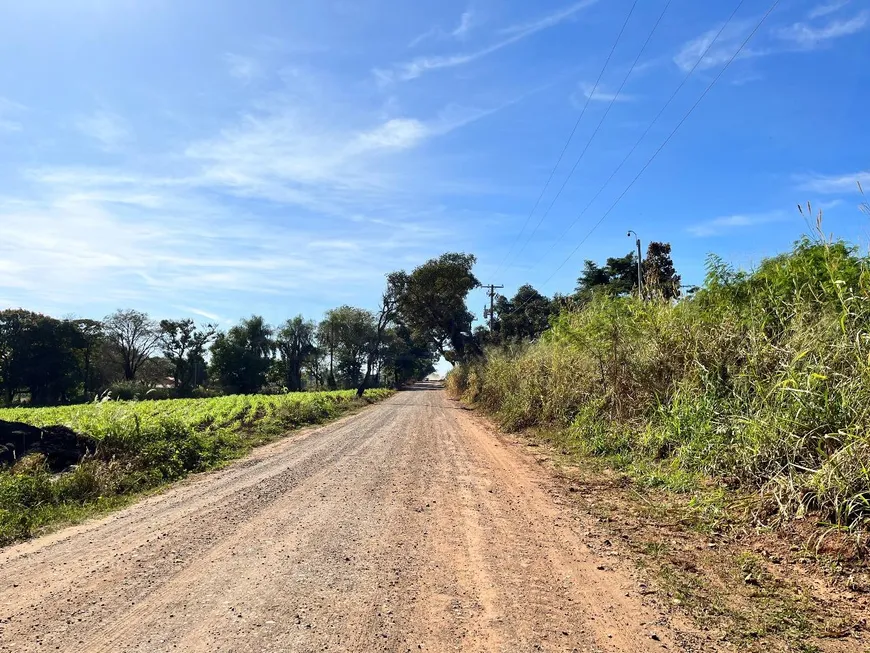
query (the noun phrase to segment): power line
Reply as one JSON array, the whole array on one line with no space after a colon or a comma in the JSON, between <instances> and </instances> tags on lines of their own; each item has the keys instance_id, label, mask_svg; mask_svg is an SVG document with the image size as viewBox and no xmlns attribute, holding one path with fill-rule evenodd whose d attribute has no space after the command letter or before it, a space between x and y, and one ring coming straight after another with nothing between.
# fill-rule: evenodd
<instances>
[{"instance_id":1,"label":"power line","mask_svg":"<svg viewBox=\"0 0 870 653\"><path fill-rule=\"evenodd\" d=\"M618 89L611 99L599 122L590 136L578 158L545 212L541 217L521 248L515 256L519 257L531 241L559 198L600 130L608 115L635 69L663 19L670 5L672 0L668 0L646 39L627 73L623 79ZM587 99L587 104L592 98L594 91Z\"/></svg>"},{"instance_id":2,"label":"power line","mask_svg":"<svg viewBox=\"0 0 870 653\"><path fill-rule=\"evenodd\" d=\"M639 1L635 0L604 63L593 88L566 142L561 151L556 163L550 173L546 182L515 240L506 254L496 273L501 271L522 236L532 217L537 209L553 178L585 114L591 99L598 87L605 71L621 39L625 29Z\"/></svg>"},{"instance_id":3,"label":"power line","mask_svg":"<svg viewBox=\"0 0 870 653\"><path fill-rule=\"evenodd\" d=\"M761 27L766 20L779 4L781 0L775 0L758 23L723 67L706 88L698 99L691 107L624 190L561 264L557 267L544 284L548 283L564 266L568 262L591 235L609 215L648 168L654 160L670 141L676 133L699 105Z\"/></svg>"},{"instance_id":4,"label":"power line","mask_svg":"<svg viewBox=\"0 0 870 653\"><path fill-rule=\"evenodd\" d=\"M753 29L695 102L624 190L578 244L544 282L541 286L546 286L574 255L619 203L648 168L722 76L745 48L767 19L780 3L781 0L775 0ZM680 85L679 90L691 74L704 58L745 1L741 0L734 11ZM622 166L658 118L658 115L653 122L626 158L622 162L617 170ZM600 194L616 173L608 180L596 196ZM511 309L510 314L520 309L523 305ZM574 222L564 233L570 231L580 216ZM588 209L589 204L580 215Z\"/></svg>"},{"instance_id":5,"label":"power line","mask_svg":"<svg viewBox=\"0 0 870 653\"><path fill-rule=\"evenodd\" d=\"M571 223L553 243L544 255L536 264L537 265L547 258L559 243L586 213L628 161L665 112L700 65L744 4L746 0L740 0L734 9L697 60L647 127L605 182Z\"/></svg>"}]
</instances>

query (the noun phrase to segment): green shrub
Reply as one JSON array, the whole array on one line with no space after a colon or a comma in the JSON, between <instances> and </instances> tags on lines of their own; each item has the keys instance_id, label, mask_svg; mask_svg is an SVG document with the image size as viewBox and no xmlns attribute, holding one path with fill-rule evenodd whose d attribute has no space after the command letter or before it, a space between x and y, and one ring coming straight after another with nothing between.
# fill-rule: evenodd
<instances>
[{"instance_id":1,"label":"green shrub","mask_svg":"<svg viewBox=\"0 0 870 653\"><path fill-rule=\"evenodd\" d=\"M53 496L51 478L44 466L44 459L38 454L27 458L32 458L34 463L23 466L19 465L10 473L0 474L0 506L7 509L30 509L52 501Z\"/></svg>"},{"instance_id":2,"label":"green shrub","mask_svg":"<svg viewBox=\"0 0 870 653\"><path fill-rule=\"evenodd\" d=\"M562 430L567 444L588 454L606 456L627 467L641 466L654 476L658 468L681 484L694 475L711 476L758 491L782 519L811 510L842 528L865 529L870 523L870 280L868 261L845 243L801 239L790 253L764 261L754 272L737 271L711 256L706 283L693 297L676 302L599 295L580 307L561 312L539 343L488 352L485 361L458 367L448 378L449 392L488 409L507 430L543 426Z\"/></svg>"}]
</instances>

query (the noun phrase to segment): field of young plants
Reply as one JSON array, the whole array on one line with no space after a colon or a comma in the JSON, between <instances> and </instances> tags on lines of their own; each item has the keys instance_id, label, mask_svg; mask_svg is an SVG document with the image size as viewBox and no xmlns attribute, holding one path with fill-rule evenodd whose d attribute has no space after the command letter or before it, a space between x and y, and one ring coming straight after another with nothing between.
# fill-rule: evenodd
<instances>
[{"instance_id":1,"label":"field of young plants","mask_svg":"<svg viewBox=\"0 0 870 653\"><path fill-rule=\"evenodd\" d=\"M354 402L356 398L355 389L328 392L297 393L278 395L237 395L203 399L174 399L131 402L107 401L102 403L40 408L18 408L0 409L0 420L19 422L38 427L61 425L68 427L77 433L101 440L108 437L133 438L151 435L160 436L172 429L202 431L213 431L244 426L275 424L288 427L314 423L329 418L342 406ZM383 389L371 389L366 392L366 398L378 400L390 395L391 391Z\"/></svg>"},{"instance_id":2,"label":"field of young plants","mask_svg":"<svg viewBox=\"0 0 870 653\"><path fill-rule=\"evenodd\" d=\"M206 470L243 455L254 446L270 441L291 429L332 419L351 409L389 397L394 391L385 389L371 389L359 400L354 390L276 395L245 395L200 399L177 399L150 401L117 401L57 407L0 409L0 420L22 423L41 428L63 426L75 431L87 450L77 466L66 470L51 469L45 456L38 454L22 457L12 467L0 468L0 546L29 536L44 526L61 521L72 521L122 505L132 495L183 477L189 473Z\"/></svg>"}]
</instances>

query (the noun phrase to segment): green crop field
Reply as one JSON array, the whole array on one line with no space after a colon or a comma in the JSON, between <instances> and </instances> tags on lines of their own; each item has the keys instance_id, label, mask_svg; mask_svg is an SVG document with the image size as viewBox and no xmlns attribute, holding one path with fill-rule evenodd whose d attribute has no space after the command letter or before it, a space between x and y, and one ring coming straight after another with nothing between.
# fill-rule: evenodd
<instances>
[{"instance_id":1,"label":"green crop field","mask_svg":"<svg viewBox=\"0 0 870 653\"><path fill-rule=\"evenodd\" d=\"M354 408L385 399L394 393L391 389L371 389L359 400L354 390L273 395L241 395L202 399L180 399L123 402L119 401L57 407L0 409L0 420L24 423L36 427L65 426L81 436L89 451L73 469L53 473L42 454L26 456L7 469L0 468L0 546L32 535L47 525L73 521L123 505L134 495L183 477L189 473L207 470L243 455L254 446L268 442L292 429L333 419Z\"/></svg>"},{"instance_id":2,"label":"green crop field","mask_svg":"<svg viewBox=\"0 0 870 653\"><path fill-rule=\"evenodd\" d=\"M64 425L79 433L99 440L109 437L126 438L165 434L167 429L198 431L209 431L272 423L277 419L284 427L314 423L332 417L341 406L354 402L356 398L355 389L329 392L296 393L279 395L239 395L202 399L172 399L152 401L124 402L110 401L101 403L41 408L16 408L0 409L0 420L20 422L38 427ZM391 391L383 389L369 389L365 395L367 399L379 400L390 395Z\"/></svg>"}]
</instances>

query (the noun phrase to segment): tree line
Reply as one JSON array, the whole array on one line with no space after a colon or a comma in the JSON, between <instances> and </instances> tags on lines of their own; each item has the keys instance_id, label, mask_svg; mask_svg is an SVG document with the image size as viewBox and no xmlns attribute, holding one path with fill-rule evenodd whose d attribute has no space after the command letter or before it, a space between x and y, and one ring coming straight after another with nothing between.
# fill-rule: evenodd
<instances>
[{"instance_id":1,"label":"tree line","mask_svg":"<svg viewBox=\"0 0 870 653\"><path fill-rule=\"evenodd\" d=\"M39 406L92 399L107 391L120 398L194 395L201 392L246 393L316 389L356 389L360 393L374 385L398 385L431 373L439 356L460 357L476 347L470 334L473 315L466 310L465 297L478 283L471 271L476 259L471 255L447 253L408 272L400 271L389 274L379 305L374 311L345 305L328 311L319 323L299 315L277 326L269 325L262 316L252 316L223 332L214 324L197 324L192 318L156 320L144 312L133 309L118 310L101 320L71 318L59 319L23 309L0 310L0 399L7 405L24 400Z\"/></svg>"},{"instance_id":2,"label":"tree line","mask_svg":"<svg viewBox=\"0 0 870 653\"><path fill-rule=\"evenodd\" d=\"M491 330L486 326L479 326L475 331L475 338L480 349L488 345L502 345L535 340L550 327L551 319L567 307L576 307L588 303L598 292L613 296L624 296L637 292L639 286L637 256L633 251L621 257L609 257L602 266L591 259L585 261L573 293L547 297L530 285L522 285L511 299L498 294L493 305L494 317ZM644 295L674 300L681 296L681 277L676 272L671 255L671 244L656 241L649 243L640 271L644 276Z\"/></svg>"},{"instance_id":3,"label":"tree line","mask_svg":"<svg viewBox=\"0 0 870 653\"><path fill-rule=\"evenodd\" d=\"M191 396L202 392L245 393L334 389L363 389L376 385L398 385L428 375L441 355L453 364L482 356L485 347L537 339L565 306L588 301L595 293L628 294L638 286L635 254L608 259L603 267L586 260L574 294L547 297L529 285L522 285L513 297L498 296L494 305L493 330L483 326L473 329L475 317L465 302L470 291L481 285L473 273L474 255L448 252L412 270L390 273L375 311L345 305L328 311L319 323L298 315L274 327L255 314L223 332L214 324L197 324L192 318L156 320L136 309L119 310L101 319L58 319L22 309L0 310L0 398L6 405L25 398L36 406L87 400L107 391L117 398L140 396ZM650 243L643 269L647 288L669 298L679 297L680 279L674 270L669 243Z\"/></svg>"}]
</instances>

